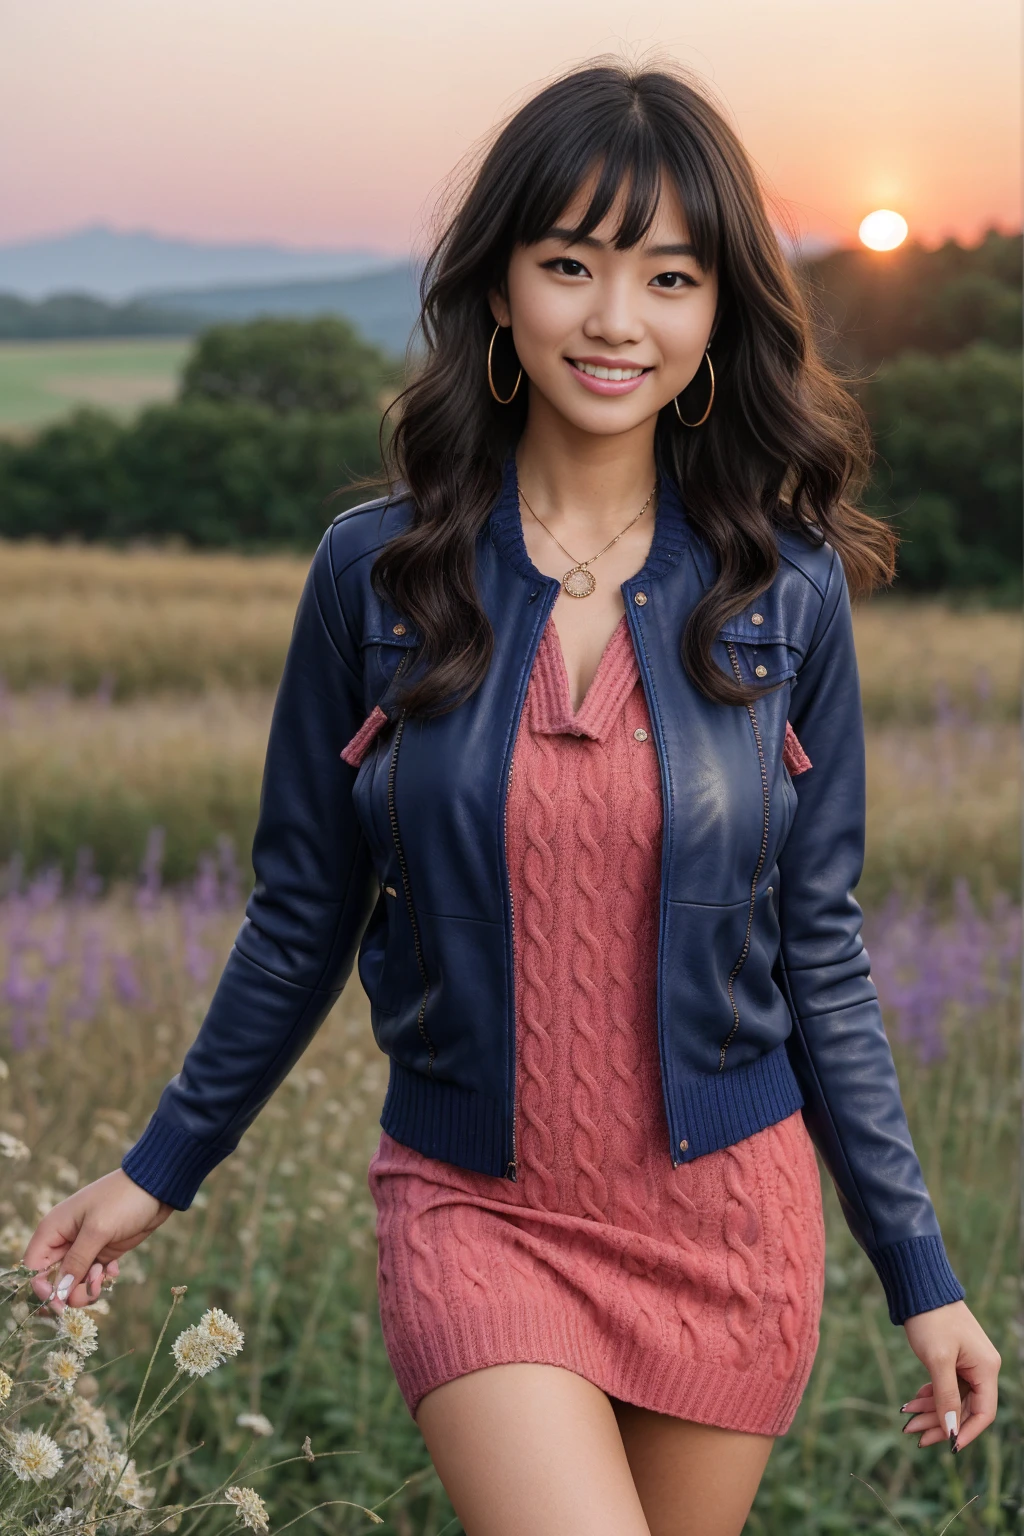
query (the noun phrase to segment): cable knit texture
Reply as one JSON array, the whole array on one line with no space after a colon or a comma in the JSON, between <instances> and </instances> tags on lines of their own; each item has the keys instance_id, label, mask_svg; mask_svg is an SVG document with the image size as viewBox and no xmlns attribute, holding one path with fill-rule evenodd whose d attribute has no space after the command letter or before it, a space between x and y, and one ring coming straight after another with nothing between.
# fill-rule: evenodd
<instances>
[{"instance_id":1,"label":"cable knit texture","mask_svg":"<svg viewBox=\"0 0 1024 1536\"><path fill-rule=\"evenodd\" d=\"M661 793L656 752L629 630L623 615L578 713L573 713L566 669L553 619L541 638L515 747L507 817L507 850L515 918L517 1182L483 1175L428 1157L382 1133L367 1174L377 1213L379 1311L388 1355L411 1414L431 1388L478 1368L520 1360L556 1364L584 1376L613 1396L669 1415L754 1433L783 1435L795 1416L817 1349L824 1282L824 1231L817 1161L800 1111L726 1148L674 1167L669 1152L656 1029L656 959L660 881Z\"/></svg>"}]
</instances>

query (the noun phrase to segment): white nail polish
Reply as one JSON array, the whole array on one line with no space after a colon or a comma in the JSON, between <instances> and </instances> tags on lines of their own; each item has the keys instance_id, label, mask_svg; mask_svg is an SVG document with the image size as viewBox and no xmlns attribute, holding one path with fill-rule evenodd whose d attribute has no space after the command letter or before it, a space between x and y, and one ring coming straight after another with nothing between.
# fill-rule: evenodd
<instances>
[{"instance_id":1,"label":"white nail polish","mask_svg":"<svg viewBox=\"0 0 1024 1536\"><path fill-rule=\"evenodd\" d=\"M71 1274L66 1274L60 1280L56 1289L56 1296L59 1301L65 1302L75 1283L75 1277Z\"/></svg>"},{"instance_id":2,"label":"white nail polish","mask_svg":"<svg viewBox=\"0 0 1024 1536\"><path fill-rule=\"evenodd\" d=\"M955 1410L950 1410L945 1415L944 1421L948 1433L954 1436L957 1432L957 1416Z\"/></svg>"}]
</instances>

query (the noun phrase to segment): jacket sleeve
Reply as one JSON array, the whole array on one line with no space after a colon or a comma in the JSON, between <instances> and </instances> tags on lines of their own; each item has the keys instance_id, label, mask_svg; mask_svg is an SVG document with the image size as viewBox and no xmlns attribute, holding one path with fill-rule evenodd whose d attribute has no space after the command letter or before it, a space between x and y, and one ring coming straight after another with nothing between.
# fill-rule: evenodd
<instances>
[{"instance_id":1,"label":"jacket sleeve","mask_svg":"<svg viewBox=\"0 0 1024 1536\"><path fill-rule=\"evenodd\" d=\"M794 779L799 804L779 861L780 885L781 970L794 1025L786 1046L804 1096L803 1119L834 1183L849 1228L875 1267L883 1286L893 1324L966 1296L950 1266L909 1128L861 929L864 915L853 895L864 861L865 795L864 726L849 595L841 561L834 552L824 603L791 697L790 721L813 766Z\"/></svg>"},{"instance_id":2,"label":"jacket sleeve","mask_svg":"<svg viewBox=\"0 0 1024 1536\"><path fill-rule=\"evenodd\" d=\"M122 1167L134 1182L178 1209L187 1209L205 1176L236 1147L242 1135L311 1040L348 979L378 890L367 845L354 814L352 790L357 772L338 756L362 721L364 700L357 651L346 628L332 562L332 525L317 549L300 600L270 728L252 857L256 880L242 923L204 1019L178 1074L167 1083L145 1131L123 1158Z\"/></svg>"}]
</instances>

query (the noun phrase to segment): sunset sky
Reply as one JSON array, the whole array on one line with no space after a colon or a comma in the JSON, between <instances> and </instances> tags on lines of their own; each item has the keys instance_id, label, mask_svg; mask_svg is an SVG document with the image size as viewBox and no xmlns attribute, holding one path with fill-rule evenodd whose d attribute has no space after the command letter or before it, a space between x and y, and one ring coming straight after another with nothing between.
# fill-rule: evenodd
<instances>
[{"instance_id":1,"label":"sunset sky","mask_svg":"<svg viewBox=\"0 0 1024 1536\"><path fill-rule=\"evenodd\" d=\"M713 0L517 0L505 6L462 0L4 0L0 31L0 243L49 234L96 222L193 238L274 241L297 246L368 246L397 253L420 248L442 179L479 138L549 76L596 53L672 56L710 83L797 229L836 243L851 243L863 214L879 206L898 209L926 244L950 234L972 241L990 224L1020 226L1020 6L1014 0Z\"/></svg>"}]
</instances>

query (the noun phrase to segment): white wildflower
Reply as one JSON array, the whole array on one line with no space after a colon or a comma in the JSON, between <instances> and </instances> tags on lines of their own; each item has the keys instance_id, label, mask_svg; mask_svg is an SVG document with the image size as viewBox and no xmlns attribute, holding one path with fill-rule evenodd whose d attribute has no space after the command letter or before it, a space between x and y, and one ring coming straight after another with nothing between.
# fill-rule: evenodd
<instances>
[{"instance_id":1,"label":"white wildflower","mask_svg":"<svg viewBox=\"0 0 1024 1536\"><path fill-rule=\"evenodd\" d=\"M60 1350L47 1354L44 1363L50 1383L49 1392L53 1394L62 1392L68 1394L72 1393L76 1381L82 1370L82 1362L78 1355L72 1351Z\"/></svg>"},{"instance_id":2,"label":"white wildflower","mask_svg":"<svg viewBox=\"0 0 1024 1536\"><path fill-rule=\"evenodd\" d=\"M37 1483L54 1477L63 1465L63 1456L56 1442L45 1432L37 1430L26 1430L12 1434L6 1458L11 1469L20 1481Z\"/></svg>"},{"instance_id":3,"label":"white wildflower","mask_svg":"<svg viewBox=\"0 0 1024 1536\"><path fill-rule=\"evenodd\" d=\"M27 1160L31 1158L31 1152L28 1146L18 1138L7 1132L0 1131L0 1156L16 1161Z\"/></svg>"},{"instance_id":4,"label":"white wildflower","mask_svg":"<svg viewBox=\"0 0 1024 1536\"><path fill-rule=\"evenodd\" d=\"M70 1422L74 1427L86 1430L94 1440L107 1444L113 1436L103 1409L82 1397L76 1395L70 1413Z\"/></svg>"},{"instance_id":5,"label":"white wildflower","mask_svg":"<svg viewBox=\"0 0 1024 1536\"><path fill-rule=\"evenodd\" d=\"M267 1532L269 1528L268 1512L262 1499L252 1488L233 1486L229 1486L225 1492L226 1502L235 1506L237 1517L246 1527L261 1532Z\"/></svg>"},{"instance_id":6,"label":"white wildflower","mask_svg":"<svg viewBox=\"0 0 1024 1536\"><path fill-rule=\"evenodd\" d=\"M60 1439L63 1444L73 1451L86 1449L89 1443L89 1436L85 1429L72 1426L64 1427L60 1435Z\"/></svg>"},{"instance_id":7,"label":"white wildflower","mask_svg":"<svg viewBox=\"0 0 1024 1536\"><path fill-rule=\"evenodd\" d=\"M121 1464L112 1441L96 1439L82 1454L77 1464L79 1473L77 1481L82 1486L90 1490L100 1487L120 1471Z\"/></svg>"},{"instance_id":8,"label":"white wildflower","mask_svg":"<svg viewBox=\"0 0 1024 1536\"><path fill-rule=\"evenodd\" d=\"M215 1342L220 1352L225 1358L237 1355L242 1349L244 1342L244 1334L240 1327L229 1315L219 1308L212 1308L203 1313L198 1326L205 1334Z\"/></svg>"},{"instance_id":9,"label":"white wildflower","mask_svg":"<svg viewBox=\"0 0 1024 1536\"><path fill-rule=\"evenodd\" d=\"M273 1426L267 1417L261 1413L241 1413L236 1418L235 1422L238 1426L250 1429L257 1435L270 1438L274 1433Z\"/></svg>"},{"instance_id":10,"label":"white wildflower","mask_svg":"<svg viewBox=\"0 0 1024 1536\"><path fill-rule=\"evenodd\" d=\"M68 1345L78 1355L83 1358L93 1353L98 1348L98 1328L94 1319L84 1314L81 1308L64 1308L60 1315L57 1338L67 1341Z\"/></svg>"},{"instance_id":11,"label":"white wildflower","mask_svg":"<svg viewBox=\"0 0 1024 1536\"><path fill-rule=\"evenodd\" d=\"M16 1259L24 1253L33 1234L32 1229L18 1218L7 1220L0 1229L0 1254Z\"/></svg>"},{"instance_id":12,"label":"white wildflower","mask_svg":"<svg viewBox=\"0 0 1024 1536\"><path fill-rule=\"evenodd\" d=\"M137 1471L134 1459L128 1459L122 1466L115 1491L118 1497L126 1504L136 1509L144 1509L152 1500L156 1490L144 1486Z\"/></svg>"},{"instance_id":13,"label":"white wildflower","mask_svg":"<svg viewBox=\"0 0 1024 1536\"><path fill-rule=\"evenodd\" d=\"M221 1364L223 1356L216 1340L200 1326L193 1325L182 1332L174 1342L171 1352L179 1369L194 1377L204 1376Z\"/></svg>"},{"instance_id":14,"label":"white wildflower","mask_svg":"<svg viewBox=\"0 0 1024 1536\"><path fill-rule=\"evenodd\" d=\"M10 1397L14 1384L12 1378L2 1369L0 1369L0 1406L6 1404Z\"/></svg>"}]
</instances>

